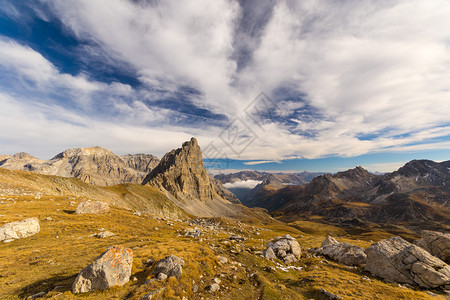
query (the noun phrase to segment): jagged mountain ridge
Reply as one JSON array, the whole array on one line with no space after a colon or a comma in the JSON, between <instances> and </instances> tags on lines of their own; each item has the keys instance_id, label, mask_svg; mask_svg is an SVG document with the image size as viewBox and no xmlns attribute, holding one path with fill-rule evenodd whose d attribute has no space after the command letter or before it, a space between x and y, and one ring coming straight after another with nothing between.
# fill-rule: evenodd
<instances>
[{"instance_id":1,"label":"jagged mountain ridge","mask_svg":"<svg viewBox=\"0 0 450 300\"><path fill-rule=\"evenodd\" d=\"M88 148L75 148L66 150L58 154L51 159L46 161L37 158L25 153L19 153L7 158L0 162L0 167L12 170L25 170L38 173L40 174L79 178L85 182L96 185L107 186L123 183L141 183L146 174L160 161L155 156L147 154L126 155L119 157L109 150L101 147L90 147Z\"/></svg>"},{"instance_id":2,"label":"jagged mountain ridge","mask_svg":"<svg viewBox=\"0 0 450 300\"><path fill-rule=\"evenodd\" d=\"M449 224L450 220L449 189L450 183L448 183L450 176L449 161L440 163L424 160L415 160L408 163L397 171L383 175L374 175L360 167L332 175L328 174L316 177L308 184L301 186L289 186L278 190L254 203L253 206L259 206L291 216L301 216L318 215L342 222L365 221L378 223L401 222L410 223L414 222L433 221Z\"/></svg>"},{"instance_id":3,"label":"jagged mountain ridge","mask_svg":"<svg viewBox=\"0 0 450 300\"><path fill-rule=\"evenodd\" d=\"M192 138L190 141L183 143L181 148L172 150L164 155L158 165L147 175L142 184L144 185L149 184L161 190L177 204L187 212L194 215L207 216L230 216L234 214L240 214L243 208L238 199L221 185L219 181L209 176L203 164L202 153L200 148L196 139Z\"/></svg>"}]
</instances>

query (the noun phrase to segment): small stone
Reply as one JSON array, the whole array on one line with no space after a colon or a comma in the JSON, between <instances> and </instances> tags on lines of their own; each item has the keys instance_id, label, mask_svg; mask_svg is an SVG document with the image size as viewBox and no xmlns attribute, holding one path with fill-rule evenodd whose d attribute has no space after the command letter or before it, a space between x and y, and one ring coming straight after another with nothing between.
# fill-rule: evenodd
<instances>
[{"instance_id":1,"label":"small stone","mask_svg":"<svg viewBox=\"0 0 450 300\"><path fill-rule=\"evenodd\" d=\"M52 217L47 217L43 220L50 221L54 220L53 219Z\"/></svg>"},{"instance_id":2,"label":"small stone","mask_svg":"<svg viewBox=\"0 0 450 300\"><path fill-rule=\"evenodd\" d=\"M158 280L163 281L166 279L167 279L168 276L167 275L163 273L159 273L157 277Z\"/></svg>"},{"instance_id":3,"label":"small stone","mask_svg":"<svg viewBox=\"0 0 450 300\"><path fill-rule=\"evenodd\" d=\"M207 290L212 293L217 292L220 288L219 284L215 283L212 284L207 287Z\"/></svg>"},{"instance_id":4,"label":"small stone","mask_svg":"<svg viewBox=\"0 0 450 300\"><path fill-rule=\"evenodd\" d=\"M137 282L138 281L137 277L133 276L132 279L133 282Z\"/></svg>"},{"instance_id":5,"label":"small stone","mask_svg":"<svg viewBox=\"0 0 450 300\"><path fill-rule=\"evenodd\" d=\"M214 278L214 282L218 284L222 283L220 282L222 281L218 278Z\"/></svg>"},{"instance_id":6,"label":"small stone","mask_svg":"<svg viewBox=\"0 0 450 300\"><path fill-rule=\"evenodd\" d=\"M159 261L155 267L153 271L154 274L164 273L165 274L169 277L174 276L179 278L182 274L182 267L185 263L183 259L179 257L172 255L169 256Z\"/></svg>"},{"instance_id":7,"label":"small stone","mask_svg":"<svg viewBox=\"0 0 450 300\"><path fill-rule=\"evenodd\" d=\"M44 291L37 293L33 295L27 297L26 299L33 299L40 298L46 295L46 292L42 292Z\"/></svg>"},{"instance_id":8,"label":"small stone","mask_svg":"<svg viewBox=\"0 0 450 300\"><path fill-rule=\"evenodd\" d=\"M221 256L216 256L216 257L220 264L224 264L228 263L228 261L227 257Z\"/></svg>"},{"instance_id":9,"label":"small stone","mask_svg":"<svg viewBox=\"0 0 450 300\"><path fill-rule=\"evenodd\" d=\"M105 238L115 236L115 234L109 231L103 231L95 235L98 238Z\"/></svg>"},{"instance_id":10,"label":"small stone","mask_svg":"<svg viewBox=\"0 0 450 300\"><path fill-rule=\"evenodd\" d=\"M141 298L141 300L149 300L154 298L152 297L156 297L162 293L165 289L164 287L156 290L154 290L148 293Z\"/></svg>"},{"instance_id":11,"label":"small stone","mask_svg":"<svg viewBox=\"0 0 450 300\"><path fill-rule=\"evenodd\" d=\"M92 201L88 200L90 201L85 201L80 203L77 207L76 210L75 214L102 214L108 212L110 208L109 207L108 203L107 203L103 201Z\"/></svg>"}]
</instances>

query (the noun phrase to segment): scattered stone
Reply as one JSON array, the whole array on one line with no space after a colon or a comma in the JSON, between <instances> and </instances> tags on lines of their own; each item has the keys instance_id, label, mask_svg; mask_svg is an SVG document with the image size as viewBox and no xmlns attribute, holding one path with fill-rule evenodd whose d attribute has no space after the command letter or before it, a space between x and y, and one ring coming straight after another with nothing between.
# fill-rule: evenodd
<instances>
[{"instance_id":1,"label":"scattered stone","mask_svg":"<svg viewBox=\"0 0 450 300\"><path fill-rule=\"evenodd\" d=\"M100 214L108 212L110 208L109 207L108 203L101 201L92 201L88 200L90 201L85 201L80 203L77 207L75 213L78 214Z\"/></svg>"},{"instance_id":2,"label":"scattered stone","mask_svg":"<svg viewBox=\"0 0 450 300\"><path fill-rule=\"evenodd\" d=\"M29 237L34 235L40 231L40 227L38 219L35 216L34 218L30 218L20 221L8 223L0 227L0 241L7 242L14 241L12 240L19 239Z\"/></svg>"},{"instance_id":3,"label":"scattered stone","mask_svg":"<svg viewBox=\"0 0 450 300\"><path fill-rule=\"evenodd\" d=\"M232 240L239 242L243 242L245 239L245 238L238 235L231 235L229 239Z\"/></svg>"},{"instance_id":4,"label":"scattered stone","mask_svg":"<svg viewBox=\"0 0 450 300\"><path fill-rule=\"evenodd\" d=\"M450 266L438 258L433 256L425 250L404 240L397 236L377 242L373 244L365 250L367 257L365 269L373 274L391 282L401 283L405 283L413 285L418 285L425 288L435 288L450 284Z\"/></svg>"},{"instance_id":5,"label":"scattered stone","mask_svg":"<svg viewBox=\"0 0 450 300\"><path fill-rule=\"evenodd\" d=\"M159 261L158 262L155 267L153 271L153 274L157 274L162 273L166 274L169 277L174 276L179 278L182 274L182 267L185 263L183 259L179 257L172 255L169 256Z\"/></svg>"},{"instance_id":6,"label":"scattered stone","mask_svg":"<svg viewBox=\"0 0 450 300\"><path fill-rule=\"evenodd\" d=\"M450 233L444 233L424 230L422 233L422 238L414 243L427 251L431 254L439 258L447 263L450 263Z\"/></svg>"},{"instance_id":7,"label":"scattered stone","mask_svg":"<svg viewBox=\"0 0 450 300\"><path fill-rule=\"evenodd\" d=\"M138 211L136 211L132 214L138 216L142 216L142 212Z\"/></svg>"},{"instance_id":8,"label":"scattered stone","mask_svg":"<svg viewBox=\"0 0 450 300\"><path fill-rule=\"evenodd\" d=\"M109 231L103 231L95 235L98 238L106 238L110 237L115 236L115 234Z\"/></svg>"},{"instance_id":9,"label":"scattered stone","mask_svg":"<svg viewBox=\"0 0 450 300\"><path fill-rule=\"evenodd\" d=\"M313 253L326 256L338 262L343 264L352 266L357 265L361 265L365 264L367 255L365 253L363 248L347 243L340 243L336 241L333 237L327 236L320 247L312 250Z\"/></svg>"},{"instance_id":10,"label":"scattered stone","mask_svg":"<svg viewBox=\"0 0 450 300\"><path fill-rule=\"evenodd\" d=\"M43 220L50 221L54 220L53 219L52 217L47 217Z\"/></svg>"},{"instance_id":11,"label":"scattered stone","mask_svg":"<svg viewBox=\"0 0 450 300\"><path fill-rule=\"evenodd\" d=\"M107 248L107 250L101 254L89 265L81 271L73 284L72 289L72 293L84 293L96 290L104 290L117 285L122 286L130 280L133 257L133 253L131 249L120 246L112 246Z\"/></svg>"},{"instance_id":12,"label":"scattered stone","mask_svg":"<svg viewBox=\"0 0 450 300\"><path fill-rule=\"evenodd\" d=\"M162 281L168 278L169 277L165 274L161 272L161 273L158 274L157 277L158 280Z\"/></svg>"},{"instance_id":13,"label":"scattered stone","mask_svg":"<svg viewBox=\"0 0 450 300\"><path fill-rule=\"evenodd\" d=\"M207 290L212 293L217 292L220 288L219 284L215 283L212 284L208 286L207 285Z\"/></svg>"},{"instance_id":14,"label":"scattered stone","mask_svg":"<svg viewBox=\"0 0 450 300\"><path fill-rule=\"evenodd\" d=\"M220 264L224 264L228 263L228 261L227 257L221 256L216 256L216 257Z\"/></svg>"},{"instance_id":15,"label":"scattered stone","mask_svg":"<svg viewBox=\"0 0 450 300\"><path fill-rule=\"evenodd\" d=\"M37 293L27 297L26 299L33 299L40 298L46 295L46 292L42 292L44 291Z\"/></svg>"},{"instance_id":16,"label":"scattered stone","mask_svg":"<svg viewBox=\"0 0 450 300\"><path fill-rule=\"evenodd\" d=\"M324 295L328 297L330 299L344 299L343 297L333 294L329 292L324 289L320 288L319 291L320 292Z\"/></svg>"},{"instance_id":17,"label":"scattered stone","mask_svg":"<svg viewBox=\"0 0 450 300\"><path fill-rule=\"evenodd\" d=\"M201 229L200 229L196 227L195 228L191 230L187 229L186 230L184 234L184 236L189 236L195 238L196 238L200 237L202 233Z\"/></svg>"},{"instance_id":18,"label":"scattered stone","mask_svg":"<svg viewBox=\"0 0 450 300\"><path fill-rule=\"evenodd\" d=\"M138 281L137 277L133 276L132 279L133 282L137 282Z\"/></svg>"},{"instance_id":19,"label":"scattered stone","mask_svg":"<svg viewBox=\"0 0 450 300\"><path fill-rule=\"evenodd\" d=\"M162 293L165 289L165 287L158 289L150 292L145 295L140 299L143 300L149 300L154 298L152 297L156 297Z\"/></svg>"},{"instance_id":20,"label":"scattered stone","mask_svg":"<svg viewBox=\"0 0 450 300\"><path fill-rule=\"evenodd\" d=\"M287 263L295 262L299 260L301 256L301 248L299 244L296 240L288 234L282 237L277 237L273 240L267 244L267 247L263 254L265 258L273 260L277 258Z\"/></svg>"},{"instance_id":21,"label":"scattered stone","mask_svg":"<svg viewBox=\"0 0 450 300\"><path fill-rule=\"evenodd\" d=\"M218 278L214 278L214 282L218 284L222 283L220 282L222 281Z\"/></svg>"}]
</instances>

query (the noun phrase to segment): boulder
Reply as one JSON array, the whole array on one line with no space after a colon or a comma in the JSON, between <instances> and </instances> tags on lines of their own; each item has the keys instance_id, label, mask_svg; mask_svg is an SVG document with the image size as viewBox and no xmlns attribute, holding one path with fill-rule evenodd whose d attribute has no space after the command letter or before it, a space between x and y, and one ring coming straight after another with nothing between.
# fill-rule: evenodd
<instances>
[{"instance_id":1,"label":"boulder","mask_svg":"<svg viewBox=\"0 0 450 300\"><path fill-rule=\"evenodd\" d=\"M322 246L316 249L313 249L313 253L326 256L342 264L351 266L356 265L361 265L365 264L367 255L365 253L363 248L347 243L338 243L332 236L327 236L323 242L322 241Z\"/></svg>"},{"instance_id":2,"label":"boulder","mask_svg":"<svg viewBox=\"0 0 450 300\"><path fill-rule=\"evenodd\" d=\"M84 293L96 290L103 290L108 289L113 286L122 286L130 280L133 257L133 253L131 249L120 246L111 246L99 256L89 265L80 272L72 286L72 293Z\"/></svg>"},{"instance_id":3,"label":"boulder","mask_svg":"<svg viewBox=\"0 0 450 300\"><path fill-rule=\"evenodd\" d=\"M301 248L299 244L296 240L288 234L284 236L276 238L267 244L267 247L263 254L266 259L272 259L272 260L277 258L284 261L285 263L289 263L297 261L301 256Z\"/></svg>"},{"instance_id":4,"label":"boulder","mask_svg":"<svg viewBox=\"0 0 450 300\"><path fill-rule=\"evenodd\" d=\"M106 238L110 237L115 236L115 234L109 231L103 231L99 233L95 236L98 238Z\"/></svg>"},{"instance_id":5,"label":"boulder","mask_svg":"<svg viewBox=\"0 0 450 300\"><path fill-rule=\"evenodd\" d=\"M40 231L40 227L38 219L35 217L29 218L24 220L8 223L0 227L0 241L11 241L15 239L19 239L29 237L34 235Z\"/></svg>"},{"instance_id":6,"label":"boulder","mask_svg":"<svg viewBox=\"0 0 450 300\"><path fill-rule=\"evenodd\" d=\"M365 250L367 257L365 269L374 275L382 278L390 282L405 283L413 285L418 285L424 288L434 288L450 284L450 267L444 262L423 249L406 241L396 236L373 244Z\"/></svg>"},{"instance_id":7,"label":"boulder","mask_svg":"<svg viewBox=\"0 0 450 300\"><path fill-rule=\"evenodd\" d=\"M439 258L447 263L450 263L450 233L444 233L432 231L428 231L424 230L422 233L422 238L414 243L427 251L431 254Z\"/></svg>"},{"instance_id":8,"label":"boulder","mask_svg":"<svg viewBox=\"0 0 450 300\"><path fill-rule=\"evenodd\" d=\"M88 200L90 201L85 201L80 203L77 207L76 210L76 214L100 214L108 212L110 208L109 207L108 203L101 201L92 201Z\"/></svg>"},{"instance_id":9,"label":"boulder","mask_svg":"<svg viewBox=\"0 0 450 300\"><path fill-rule=\"evenodd\" d=\"M172 255L169 256L159 261L155 267L153 271L153 274L157 274L162 273L166 274L169 277L174 276L179 278L182 274L182 267L185 263L183 259L179 257Z\"/></svg>"}]
</instances>

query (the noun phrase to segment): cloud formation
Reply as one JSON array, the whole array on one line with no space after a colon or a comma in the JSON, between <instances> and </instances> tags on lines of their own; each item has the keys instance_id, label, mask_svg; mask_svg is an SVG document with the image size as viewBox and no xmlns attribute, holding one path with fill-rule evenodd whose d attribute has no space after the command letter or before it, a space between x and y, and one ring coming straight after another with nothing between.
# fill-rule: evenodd
<instances>
[{"instance_id":1,"label":"cloud formation","mask_svg":"<svg viewBox=\"0 0 450 300\"><path fill-rule=\"evenodd\" d=\"M132 147L137 147L145 132L150 132L153 143L160 137L198 136L203 147L212 142L229 158L264 161L335 156L349 157L377 152L445 149L450 147L450 89L450 6L447 1L331 1L209 1L205 0L179 1L143 1L109 0L51 1L43 0L36 4L29 4L36 17L48 22L59 21L66 33L79 41L80 60L87 59L105 65L128 66L141 85L134 85L116 80L105 82L88 67L76 74L66 74L37 50L8 37L0 38L1 103L10 106L19 116L31 107L39 118L32 121L43 127L62 121L73 136L85 136L85 127L91 130L92 141L101 136L102 145L120 148L119 144L133 140ZM221 134L237 116L251 129L239 128L243 136L251 134L256 138L242 153L235 150L230 140L220 139ZM271 117L259 123L247 117L245 109L260 92L265 92L275 104ZM9 1L2 9L3 14L14 20L27 17ZM35 131L35 137L28 135L31 146L38 147L42 134ZM12 121L6 115L2 125L13 127ZM69 117L63 120L56 118L62 111ZM2 145L12 137L4 133ZM166 142L167 151L174 142ZM143 143L151 152L151 144ZM118 143L107 142L113 137Z\"/></svg>"}]
</instances>

